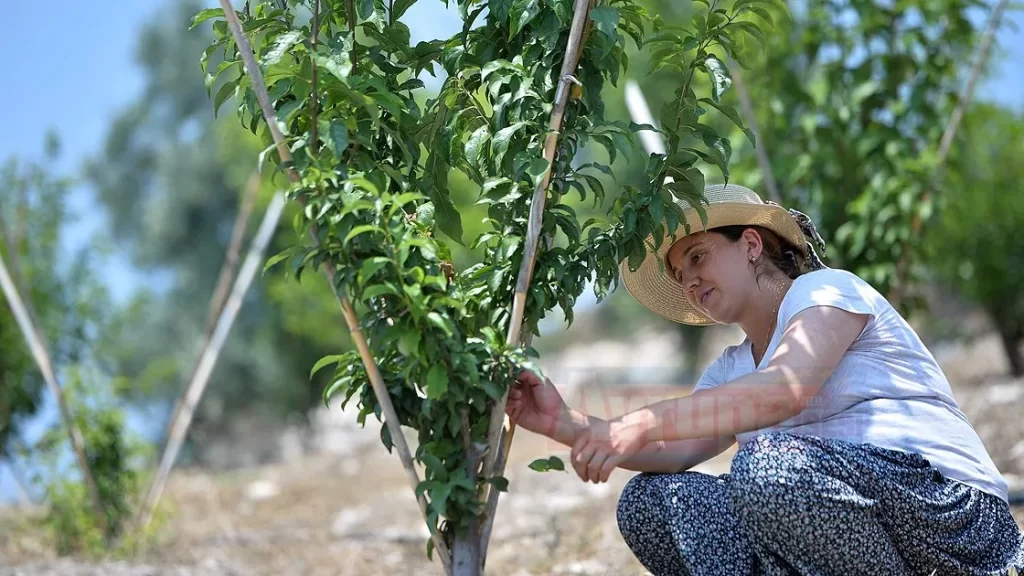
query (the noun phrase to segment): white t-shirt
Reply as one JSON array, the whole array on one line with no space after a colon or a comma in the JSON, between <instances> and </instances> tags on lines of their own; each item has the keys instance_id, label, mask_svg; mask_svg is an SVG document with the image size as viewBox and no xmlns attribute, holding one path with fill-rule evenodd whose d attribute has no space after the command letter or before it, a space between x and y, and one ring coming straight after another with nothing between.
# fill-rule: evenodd
<instances>
[{"instance_id":1,"label":"white t-shirt","mask_svg":"<svg viewBox=\"0 0 1024 576\"><path fill-rule=\"evenodd\" d=\"M868 443L885 448L921 454L945 476L1007 500L1007 484L989 456L981 440L954 399L948 381L932 355L914 331L888 301L869 284L854 274L844 270L826 269L803 274L795 280L781 303L776 328L761 364L755 368L749 339L728 348L705 370L694 391L718 386L748 374L767 364L779 343L786 326L798 312L814 306L830 306L870 317L863 331L855 340L808 408L791 418L773 426L736 435L740 446L763 432L776 431L838 439L855 443Z\"/></svg>"}]
</instances>

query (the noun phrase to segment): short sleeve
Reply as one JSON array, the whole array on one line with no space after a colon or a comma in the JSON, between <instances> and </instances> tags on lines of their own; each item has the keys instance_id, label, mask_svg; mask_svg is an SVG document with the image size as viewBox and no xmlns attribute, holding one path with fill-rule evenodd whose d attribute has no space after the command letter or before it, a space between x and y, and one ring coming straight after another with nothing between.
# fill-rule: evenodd
<instances>
[{"instance_id":1,"label":"short sleeve","mask_svg":"<svg viewBox=\"0 0 1024 576\"><path fill-rule=\"evenodd\" d=\"M879 299L885 300L872 286L851 272L835 269L826 269L809 273L798 278L793 284L780 311L779 326L784 327L801 311L818 306L828 306L838 308L852 313L869 315L873 318L879 313Z\"/></svg>"},{"instance_id":2,"label":"short sleeve","mask_svg":"<svg viewBox=\"0 0 1024 576\"><path fill-rule=\"evenodd\" d=\"M723 384L728 381L725 368L726 356L729 352L728 349L706 368L697 382L693 391L696 392L700 390L714 388Z\"/></svg>"}]
</instances>

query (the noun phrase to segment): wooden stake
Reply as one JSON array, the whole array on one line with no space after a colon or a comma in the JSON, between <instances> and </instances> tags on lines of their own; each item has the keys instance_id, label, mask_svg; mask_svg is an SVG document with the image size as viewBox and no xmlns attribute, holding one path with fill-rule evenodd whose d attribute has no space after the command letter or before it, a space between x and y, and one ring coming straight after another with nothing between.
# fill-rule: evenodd
<instances>
[{"instance_id":1,"label":"wooden stake","mask_svg":"<svg viewBox=\"0 0 1024 576\"><path fill-rule=\"evenodd\" d=\"M543 154L543 158L548 162L548 167L532 198L524 249L524 254L519 271L506 345L519 345L527 294L531 280L540 238L543 213L560 131L575 70L580 56L584 29L588 19L591 0L575 0L574 13L558 83ZM503 474L515 427L510 422L505 412L508 395L508 390L494 406L488 429L488 449L483 472L484 480ZM488 497L482 534L489 537L500 492L492 486ZM483 541L482 549L486 549L487 542Z\"/></svg>"},{"instance_id":2,"label":"wooden stake","mask_svg":"<svg viewBox=\"0 0 1024 576\"><path fill-rule=\"evenodd\" d=\"M204 355L209 346L218 319L223 309L237 272L243 242L261 182L260 174L257 170L249 178L240 208L233 225L232 234L213 294L209 303L206 327L197 348L199 352L196 364L185 381L189 383L194 381L200 358ZM176 405L169 420L162 445L165 449L169 441L170 432L177 424L184 401L184 394Z\"/></svg>"},{"instance_id":3,"label":"wooden stake","mask_svg":"<svg viewBox=\"0 0 1024 576\"><path fill-rule=\"evenodd\" d=\"M265 251L275 232L286 202L282 193L277 192L269 205L233 287L216 320L215 327L200 357L174 420L170 426L167 440L157 473L152 483L139 517L138 525L144 528L148 525L161 497L189 428L196 408L201 398L245 296L264 258Z\"/></svg>"},{"instance_id":4,"label":"wooden stake","mask_svg":"<svg viewBox=\"0 0 1024 576\"><path fill-rule=\"evenodd\" d=\"M406 472L411 487L415 492L420 482L409 448L378 366L370 350L354 309L348 299L336 287L334 270L325 263L323 269L348 326L365 367L374 393L382 408L387 426ZM269 130L276 145L282 163L288 165L292 163L291 153L278 127L276 113L272 106L262 75L255 61L252 49L235 12L228 0L220 0L228 25L232 32ZM427 503L425 497L421 494L416 498L430 533L437 553L447 574L451 574L451 553L436 527L428 522ZM310 235L314 242L318 241L318 228L314 222L310 230ZM290 166L286 172L293 181L299 181L299 175Z\"/></svg>"},{"instance_id":5,"label":"wooden stake","mask_svg":"<svg viewBox=\"0 0 1024 576\"><path fill-rule=\"evenodd\" d=\"M64 426L68 433L76 460L92 502L97 524L105 537L109 533L106 513L86 456L84 440L76 426L62 390L57 381L49 353L37 328L34 324L9 273L2 254L0 254L0 285L22 333L50 391L56 399ZM17 254L13 253L8 255L14 262L17 258Z\"/></svg>"}]
</instances>

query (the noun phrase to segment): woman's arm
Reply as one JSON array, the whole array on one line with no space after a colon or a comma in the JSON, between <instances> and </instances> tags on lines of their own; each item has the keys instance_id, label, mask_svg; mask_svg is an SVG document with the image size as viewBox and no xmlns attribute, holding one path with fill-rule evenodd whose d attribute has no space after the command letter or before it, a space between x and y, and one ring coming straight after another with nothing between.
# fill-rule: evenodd
<instances>
[{"instance_id":1,"label":"woman's arm","mask_svg":"<svg viewBox=\"0 0 1024 576\"><path fill-rule=\"evenodd\" d=\"M571 452L571 461L579 476L586 481L604 482L614 468L655 441L669 442L703 438L727 437L777 424L801 412L818 393L845 353L867 324L868 316L828 306L817 306L800 311L787 325L778 348L765 368L711 389L700 390L688 396L658 402L605 423L597 423L578 436Z\"/></svg>"},{"instance_id":2,"label":"woman's arm","mask_svg":"<svg viewBox=\"0 0 1024 576\"><path fill-rule=\"evenodd\" d=\"M670 473L685 471L722 453L735 443L735 436L704 438L665 442L661 441L650 442L637 453L619 464L619 467L639 472ZM603 419L570 409L566 417L562 419L549 437L571 448L582 433L595 424L608 424Z\"/></svg>"},{"instance_id":3,"label":"woman's arm","mask_svg":"<svg viewBox=\"0 0 1024 576\"><path fill-rule=\"evenodd\" d=\"M865 327L868 317L832 307L819 306L804 310L795 316L784 332L781 343L765 368L711 389L700 390L689 396L662 401L622 416L619 420L621 425L638 427L647 432L646 441L671 441L733 435L756 430L779 423L800 413L818 393L849 347Z\"/></svg>"}]
</instances>

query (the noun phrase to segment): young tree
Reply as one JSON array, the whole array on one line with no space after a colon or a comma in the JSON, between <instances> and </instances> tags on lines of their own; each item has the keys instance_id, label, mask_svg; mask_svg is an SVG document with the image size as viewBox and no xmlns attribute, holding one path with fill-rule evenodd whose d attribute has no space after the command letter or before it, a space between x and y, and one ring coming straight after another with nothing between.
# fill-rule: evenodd
<instances>
[{"instance_id":1,"label":"young tree","mask_svg":"<svg viewBox=\"0 0 1024 576\"><path fill-rule=\"evenodd\" d=\"M217 38L204 55L205 69L218 79L216 106L234 93L240 120L268 143L267 156L290 176L289 196L303 206L301 225L311 239L272 258L269 264L288 260L297 271L322 268L331 280L359 351L323 358L312 371L336 364L334 379L323 395L359 401L361 423L369 414L385 418L381 442L408 458L399 424L415 429L419 441L415 456L426 468L423 482L405 461L433 537L429 543L458 574L477 574L482 568L481 539L489 533L488 493L508 489L498 442L509 380L529 359L518 333L538 334L537 322L557 306L571 323L573 305L589 279L601 299L616 285L619 262L638 265L648 248L643 239L681 222L674 196L699 207L704 185L700 161L716 167L727 180L731 143L702 120L713 109L738 122L735 112L720 101L731 80L718 52L733 55L736 35L759 35L754 19L766 2L741 0L727 10L712 2L685 28L668 28L631 0L523 0L459 1L465 28L452 38L410 44L409 27L400 19L413 2L315 0L304 2L251 2L240 11L209 9L196 14L195 25L213 18ZM563 197L571 192L600 205L605 192L595 174L611 172L606 164L579 162L579 152L590 142L604 147L611 158L631 148L633 126L605 120L600 88L617 80L627 64L626 41L654 44L659 59L682 70L685 78L662 113L668 153L649 157L641 186L625 186L604 217L581 222ZM485 249L483 262L459 271L451 263L451 243L465 241L461 218L448 192L450 171L462 171L479 189L479 203L487 206L487 231L467 243ZM421 75L440 66L446 76L439 93L423 105ZM707 84L697 82L697 71L707 74Z\"/></svg>"}]
</instances>

